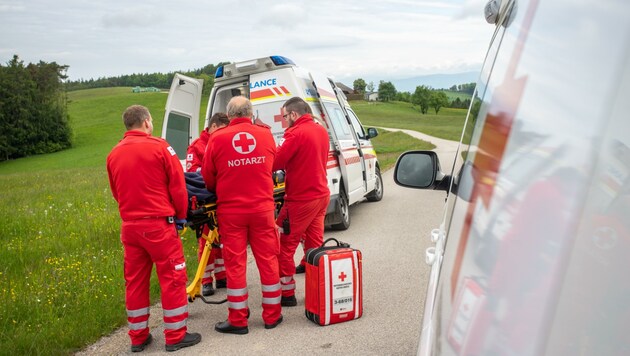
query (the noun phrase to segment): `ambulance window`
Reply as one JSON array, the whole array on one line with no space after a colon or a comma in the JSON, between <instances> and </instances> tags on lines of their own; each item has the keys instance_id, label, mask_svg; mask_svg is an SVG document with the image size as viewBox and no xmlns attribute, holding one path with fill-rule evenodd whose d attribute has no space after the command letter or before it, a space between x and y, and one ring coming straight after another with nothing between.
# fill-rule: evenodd
<instances>
[{"instance_id":1,"label":"ambulance window","mask_svg":"<svg viewBox=\"0 0 630 356\"><path fill-rule=\"evenodd\" d=\"M170 112L168 118L168 120L165 139L175 151L179 159L181 160L185 159L188 145L189 143L189 134L191 118L186 116Z\"/></svg>"},{"instance_id":2,"label":"ambulance window","mask_svg":"<svg viewBox=\"0 0 630 356\"><path fill-rule=\"evenodd\" d=\"M345 116L340 107L335 105L325 105L328 112L330 121L333 127L334 132L339 140L352 140L351 132L346 120Z\"/></svg>"},{"instance_id":3,"label":"ambulance window","mask_svg":"<svg viewBox=\"0 0 630 356\"><path fill-rule=\"evenodd\" d=\"M357 117L353 111L349 109L347 109L348 114L350 118L352 126L357 135L358 139L367 139L363 126L362 126Z\"/></svg>"}]
</instances>

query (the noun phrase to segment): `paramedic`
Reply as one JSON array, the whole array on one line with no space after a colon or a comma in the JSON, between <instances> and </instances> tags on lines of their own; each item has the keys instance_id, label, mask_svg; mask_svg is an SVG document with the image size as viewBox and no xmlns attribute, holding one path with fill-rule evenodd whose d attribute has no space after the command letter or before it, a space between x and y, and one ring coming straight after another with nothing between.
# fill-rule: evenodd
<instances>
[{"instance_id":1,"label":"paramedic","mask_svg":"<svg viewBox=\"0 0 630 356\"><path fill-rule=\"evenodd\" d=\"M275 204L273 194L272 166L276 151L275 142L269 127L252 123L253 108L251 102L243 96L236 96L231 99L227 106L227 112L230 122L228 126L215 132L208 144L202 165L202 174L208 190L216 192L217 198L217 212L218 226L222 241L227 280L228 315L227 321L219 322L215 325L215 330L223 333L248 334L247 319L249 315L246 273L247 259L247 243L249 242L259 271L262 291L262 316L266 329L272 329L282 322L281 307L281 286L279 280L278 261L279 243L274 221Z\"/></svg>"},{"instance_id":2,"label":"paramedic","mask_svg":"<svg viewBox=\"0 0 630 356\"><path fill-rule=\"evenodd\" d=\"M215 113L210 119L207 127L202 132L199 138L193 141L187 150L186 161L186 172L200 172L204 153L211 134L218 129L226 126L230 123L226 113ZM226 286L224 263L220 247L213 244L212 249L205 268L202 280L202 296L210 296L214 294L212 273L214 272L216 280L216 288L225 288ZM205 239L199 237L198 259L200 260L206 243ZM208 236L209 230L206 224L203 228L203 234Z\"/></svg>"},{"instance_id":3,"label":"paramedic","mask_svg":"<svg viewBox=\"0 0 630 356\"><path fill-rule=\"evenodd\" d=\"M112 193L119 206L119 210L122 221L121 238L124 249L125 300L132 352L142 351L152 340L148 325L150 301L149 289L152 266L155 262L161 292L166 350L173 351L200 343L201 334L187 332L188 304L186 292L187 276L182 244L175 225L184 224L187 213L187 194L181 165L173 149L164 140L151 136L153 129L152 118L146 106L134 105L127 108L123 114L123 122L127 130L123 138L112 150L107 159L107 169Z\"/></svg>"},{"instance_id":4,"label":"paramedic","mask_svg":"<svg viewBox=\"0 0 630 356\"><path fill-rule=\"evenodd\" d=\"M325 214L331 197L327 183L327 164L329 149L329 137L326 128L315 122L310 112L308 104L302 99L298 97L293 97L286 102L281 109L283 116L289 124L274 162L273 170L285 170L285 191L284 204L275 223L282 228L284 220L288 220L290 230L288 234L281 233L279 261L280 267L280 278L282 286L281 306L296 306L294 274L296 270L294 266L293 257L301 239L304 239L304 250L318 247L323 243L324 225Z\"/></svg>"}]
</instances>

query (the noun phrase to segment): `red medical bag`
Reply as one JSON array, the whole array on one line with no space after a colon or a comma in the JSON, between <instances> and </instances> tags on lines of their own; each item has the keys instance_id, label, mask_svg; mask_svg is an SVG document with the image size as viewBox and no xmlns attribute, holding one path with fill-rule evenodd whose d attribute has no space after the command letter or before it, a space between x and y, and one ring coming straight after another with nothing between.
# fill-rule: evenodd
<instances>
[{"instance_id":1,"label":"red medical bag","mask_svg":"<svg viewBox=\"0 0 630 356\"><path fill-rule=\"evenodd\" d=\"M362 316L363 309L362 302L362 256L360 251L352 248L347 244L330 237L320 247L308 250L306 255L305 298L305 313L307 318L322 326L356 319ZM325 246L328 241L335 241L337 246Z\"/></svg>"}]
</instances>

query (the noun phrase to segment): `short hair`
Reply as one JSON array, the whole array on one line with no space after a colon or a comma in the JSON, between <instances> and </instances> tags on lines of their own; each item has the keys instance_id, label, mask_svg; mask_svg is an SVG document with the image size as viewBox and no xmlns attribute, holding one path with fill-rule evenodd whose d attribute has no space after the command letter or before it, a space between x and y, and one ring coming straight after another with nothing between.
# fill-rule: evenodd
<instances>
[{"instance_id":1,"label":"short hair","mask_svg":"<svg viewBox=\"0 0 630 356\"><path fill-rule=\"evenodd\" d=\"M229 119L244 117L251 118L253 115L253 108L251 103L246 97L242 96L235 96L228 102L227 107L227 115Z\"/></svg>"},{"instance_id":2,"label":"short hair","mask_svg":"<svg viewBox=\"0 0 630 356\"><path fill-rule=\"evenodd\" d=\"M220 112L213 114L208 123L208 127L212 126L212 124L214 124L218 127L225 126L229 125L230 120L226 114L221 112Z\"/></svg>"},{"instance_id":3,"label":"short hair","mask_svg":"<svg viewBox=\"0 0 630 356\"><path fill-rule=\"evenodd\" d=\"M300 116L308 113L312 114L310 107L306 101L299 97L292 97L284 103L282 107L288 112L296 112Z\"/></svg>"},{"instance_id":4,"label":"short hair","mask_svg":"<svg viewBox=\"0 0 630 356\"><path fill-rule=\"evenodd\" d=\"M139 105L132 105L127 108L124 112L122 116L124 124L127 130L129 130L141 127L143 122L151 117L149 110L145 106Z\"/></svg>"}]
</instances>

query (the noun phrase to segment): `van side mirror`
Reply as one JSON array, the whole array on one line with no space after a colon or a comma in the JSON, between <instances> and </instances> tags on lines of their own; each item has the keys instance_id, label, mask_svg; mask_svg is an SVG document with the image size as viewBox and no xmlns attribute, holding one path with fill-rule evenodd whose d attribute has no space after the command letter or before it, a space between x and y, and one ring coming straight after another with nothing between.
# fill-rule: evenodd
<instances>
[{"instance_id":1,"label":"van side mirror","mask_svg":"<svg viewBox=\"0 0 630 356\"><path fill-rule=\"evenodd\" d=\"M402 154L397 160L394 173L394 179L397 184L404 187L423 189L448 190L449 188L451 177L443 174L440 170L440 166L439 159L436 153L432 151L409 151Z\"/></svg>"},{"instance_id":2,"label":"van side mirror","mask_svg":"<svg viewBox=\"0 0 630 356\"><path fill-rule=\"evenodd\" d=\"M369 139L373 138L377 136L378 136L378 132L376 128L367 128L367 135Z\"/></svg>"}]
</instances>

